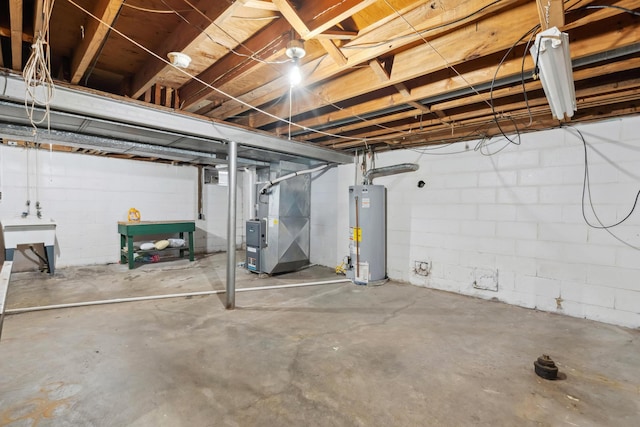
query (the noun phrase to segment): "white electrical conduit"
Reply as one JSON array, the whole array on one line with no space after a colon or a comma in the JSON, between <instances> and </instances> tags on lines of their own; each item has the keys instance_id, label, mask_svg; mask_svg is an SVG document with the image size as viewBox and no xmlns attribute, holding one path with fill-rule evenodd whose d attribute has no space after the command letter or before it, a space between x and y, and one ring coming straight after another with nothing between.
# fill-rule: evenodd
<instances>
[{"instance_id":1,"label":"white electrical conduit","mask_svg":"<svg viewBox=\"0 0 640 427\"><path fill-rule=\"evenodd\" d=\"M213 290L211 291L202 291L150 296L134 297L118 298L106 300L100 300L74 303L70 303L10 309L4 311L7 315L38 311L79 307L141 301L175 298L221 294L226 293L226 290ZM245 292L263 290L283 289L288 288L314 286L350 282L349 278L332 280L280 285L243 288L236 289L236 292Z\"/></svg>"},{"instance_id":2,"label":"white electrical conduit","mask_svg":"<svg viewBox=\"0 0 640 427\"><path fill-rule=\"evenodd\" d=\"M324 165L320 166L314 168L295 172L288 174L268 182L263 186L259 193L260 194L265 194L267 190L276 184L280 182L300 175L307 174L322 170L329 166L329 164Z\"/></svg>"}]
</instances>

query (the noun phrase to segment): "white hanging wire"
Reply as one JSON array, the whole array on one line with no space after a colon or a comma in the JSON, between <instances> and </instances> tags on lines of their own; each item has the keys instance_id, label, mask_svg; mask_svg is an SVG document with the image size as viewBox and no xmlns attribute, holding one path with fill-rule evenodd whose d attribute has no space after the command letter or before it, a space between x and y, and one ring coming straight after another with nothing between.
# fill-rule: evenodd
<instances>
[{"instance_id":1,"label":"white hanging wire","mask_svg":"<svg viewBox=\"0 0 640 427\"><path fill-rule=\"evenodd\" d=\"M43 8L42 29L35 34L35 38L31 46L31 54L25 65L23 72L23 78L25 82L26 93L25 100L25 107L30 122L34 129L34 135L38 125L47 120L47 129L50 129L50 104L55 94L55 89L53 80L51 76L49 34L49 23L55 0L44 0ZM45 111L42 117L39 119L34 118L36 106L44 106Z\"/></svg>"},{"instance_id":2,"label":"white hanging wire","mask_svg":"<svg viewBox=\"0 0 640 427\"><path fill-rule=\"evenodd\" d=\"M362 141L361 137L349 137L313 129L293 122L287 119L283 118L252 105L247 102L229 94L181 68L175 66L169 61L110 25L108 23L96 16L73 0L65 0L94 19L131 43L172 68L225 97L230 99L248 108L266 115L276 120L295 126L304 130L321 134L330 137L353 141ZM384 140L384 138L371 138L368 140Z\"/></svg>"}]
</instances>

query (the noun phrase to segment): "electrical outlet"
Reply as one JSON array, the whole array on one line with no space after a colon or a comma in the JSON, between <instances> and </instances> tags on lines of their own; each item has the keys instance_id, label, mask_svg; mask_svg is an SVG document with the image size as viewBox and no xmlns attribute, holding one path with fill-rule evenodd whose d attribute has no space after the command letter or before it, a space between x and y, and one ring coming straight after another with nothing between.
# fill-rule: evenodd
<instances>
[{"instance_id":1,"label":"electrical outlet","mask_svg":"<svg viewBox=\"0 0 640 427\"><path fill-rule=\"evenodd\" d=\"M431 263L428 261L414 261L414 266L413 271L416 275L423 276L428 276L430 273L431 267Z\"/></svg>"}]
</instances>

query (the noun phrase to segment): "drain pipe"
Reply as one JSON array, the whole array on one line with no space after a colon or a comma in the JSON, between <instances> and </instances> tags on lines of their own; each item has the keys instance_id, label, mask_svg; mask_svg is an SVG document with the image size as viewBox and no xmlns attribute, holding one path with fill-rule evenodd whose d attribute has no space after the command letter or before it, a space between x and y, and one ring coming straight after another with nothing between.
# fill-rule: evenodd
<instances>
[{"instance_id":1,"label":"drain pipe","mask_svg":"<svg viewBox=\"0 0 640 427\"><path fill-rule=\"evenodd\" d=\"M314 168L300 171L297 171L283 176L267 182L264 186L260 189L259 194L265 194L268 189L280 182L300 175L313 173L314 172L321 171L331 165L326 164Z\"/></svg>"},{"instance_id":2,"label":"drain pipe","mask_svg":"<svg viewBox=\"0 0 640 427\"><path fill-rule=\"evenodd\" d=\"M419 165L414 163L404 163L402 164L372 169L371 169L366 172L363 177L363 184L367 185L371 185L373 180L378 177L391 175L415 171L419 170Z\"/></svg>"}]
</instances>

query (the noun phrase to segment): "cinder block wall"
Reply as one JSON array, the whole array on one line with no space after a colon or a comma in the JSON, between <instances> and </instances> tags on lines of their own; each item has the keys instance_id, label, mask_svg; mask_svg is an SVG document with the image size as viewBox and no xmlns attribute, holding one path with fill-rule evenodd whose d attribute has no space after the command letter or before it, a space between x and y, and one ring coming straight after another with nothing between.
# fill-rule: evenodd
<instances>
[{"instance_id":1,"label":"cinder block wall","mask_svg":"<svg viewBox=\"0 0 640 427\"><path fill-rule=\"evenodd\" d=\"M604 230L587 227L582 215L582 193L584 174L584 154L582 142L574 130L557 129L521 135L521 145L510 145L495 155L485 156L474 150L478 141L425 150L401 150L377 155L377 167L414 161L421 165L418 172L375 179L375 183L387 186L387 267L389 277L417 285L502 301L521 306L633 327L640 327L640 251L623 244ZM579 126L588 144L591 193L597 214L605 225L617 222L630 211L640 185L640 116L624 119ZM348 253L348 186L353 184L354 166L340 166L337 183L325 178L325 189L316 182L313 191L335 191L339 217L335 223L336 263ZM640 209L639 205L625 224L609 230L621 239L640 249ZM326 259L327 242L318 248L312 231L312 243L316 260ZM427 262L430 268L429 276L415 274L416 261ZM506 143L496 137L486 151L495 152ZM585 207L587 218L597 224L587 199ZM424 189L416 187L420 178L426 182Z\"/></svg>"},{"instance_id":2,"label":"cinder block wall","mask_svg":"<svg viewBox=\"0 0 640 427\"><path fill-rule=\"evenodd\" d=\"M142 220L197 220L197 168L94 156L73 153L53 152L0 145L0 219L19 216L26 209L25 200L31 200L31 215L36 217L35 201L41 202L43 218L53 218L57 222L56 267L119 262L119 238L116 222L126 220L129 208L134 207L141 212ZM196 252L209 252L226 249L227 187L205 185L203 195L205 221L196 221ZM242 177L239 173L238 198L238 243L242 242ZM21 263L17 271L33 269L35 265L19 253L15 259ZM2 249L0 257L5 257Z\"/></svg>"}]
</instances>

